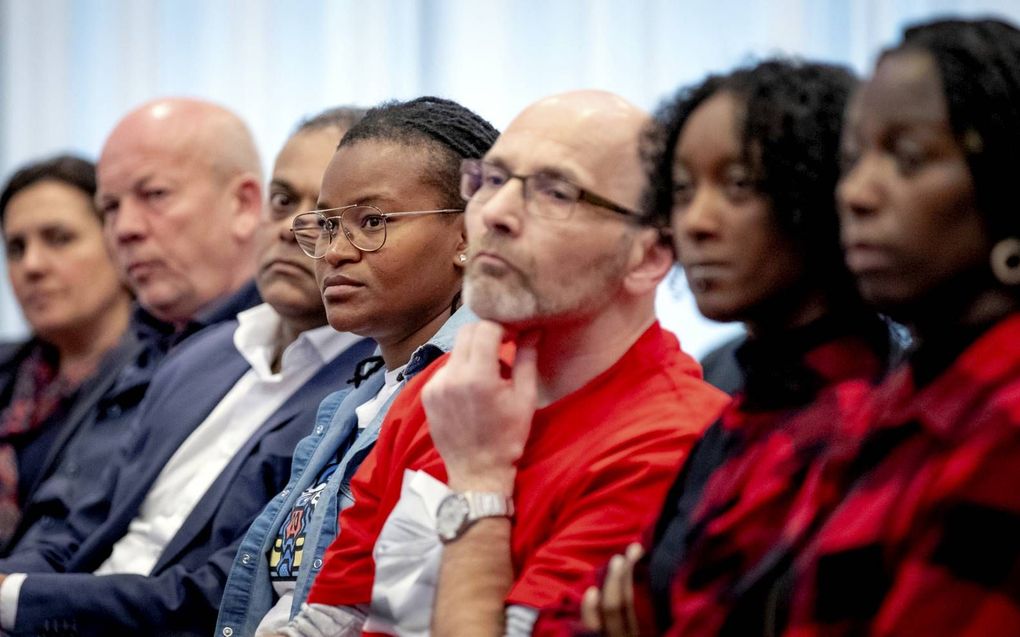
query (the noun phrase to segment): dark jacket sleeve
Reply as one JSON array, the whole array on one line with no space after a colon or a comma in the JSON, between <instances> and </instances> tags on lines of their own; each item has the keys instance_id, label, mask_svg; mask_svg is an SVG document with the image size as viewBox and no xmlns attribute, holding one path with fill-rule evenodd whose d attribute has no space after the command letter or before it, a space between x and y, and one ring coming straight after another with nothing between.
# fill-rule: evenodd
<instances>
[{"instance_id":1,"label":"dark jacket sleeve","mask_svg":"<svg viewBox=\"0 0 1020 637\"><path fill-rule=\"evenodd\" d=\"M227 494L223 500L209 493L186 520L180 532L192 537L186 545L175 549L173 541L166 550L175 553L165 568L159 563L151 576L117 574L97 576L85 573L30 574L25 581L20 594L14 635L104 636L125 634L186 636L197 635L208 636L213 630L223 589L240 542L248 528L267 501L287 484L293 447L310 427L314 404L281 427L266 434L244 459L239 468L221 487L220 492ZM211 517L202 518L201 508L214 505L216 509ZM76 564L73 570L93 570L98 564ZM185 527L199 525L203 527L192 536Z\"/></svg>"},{"instance_id":2,"label":"dark jacket sleeve","mask_svg":"<svg viewBox=\"0 0 1020 637\"><path fill-rule=\"evenodd\" d=\"M119 452L112 454L117 460L112 459L93 488L83 490L83 496L69 515L61 518L48 517L41 519L29 528L18 544L17 550L0 561L0 573L30 573L63 572L83 542L107 520L117 489L117 481L120 466L124 466L129 447L125 446Z\"/></svg>"},{"instance_id":3,"label":"dark jacket sleeve","mask_svg":"<svg viewBox=\"0 0 1020 637\"><path fill-rule=\"evenodd\" d=\"M0 561L0 573L39 573L64 571L68 562L91 532L101 526L110 508L110 502L105 489L89 491L90 501L79 506L72 515L62 519L45 518L31 528L24 537L17 552Z\"/></svg>"},{"instance_id":4,"label":"dark jacket sleeve","mask_svg":"<svg viewBox=\"0 0 1020 637\"><path fill-rule=\"evenodd\" d=\"M189 636L196 635L209 636L215 622L221 594L239 542L235 542L218 550L198 569L189 569L180 563L156 576L128 575L123 574L99 576L79 573L30 575L24 582L20 595L15 629L11 635L48 635L104 636L124 634Z\"/></svg>"}]
</instances>

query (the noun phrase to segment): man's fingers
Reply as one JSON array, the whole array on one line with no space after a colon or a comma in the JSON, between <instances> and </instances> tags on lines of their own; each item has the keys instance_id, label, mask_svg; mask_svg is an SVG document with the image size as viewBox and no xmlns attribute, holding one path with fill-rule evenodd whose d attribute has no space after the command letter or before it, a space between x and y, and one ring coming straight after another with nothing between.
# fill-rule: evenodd
<instances>
[{"instance_id":1,"label":"man's fingers","mask_svg":"<svg viewBox=\"0 0 1020 637\"><path fill-rule=\"evenodd\" d=\"M586 629L598 632L602 631L600 600L600 592L597 586L591 586L585 592L582 599L581 610L581 619Z\"/></svg>"},{"instance_id":2,"label":"man's fingers","mask_svg":"<svg viewBox=\"0 0 1020 637\"><path fill-rule=\"evenodd\" d=\"M504 331L501 325L492 321L480 321L474 325L469 363L472 369L472 373L488 375L499 373L499 354Z\"/></svg>"},{"instance_id":3,"label":"man's fingers","mask_svg":"<svg viewBox=\"0 0 1020 637\"><path fill-rule=\"evenodd\" d=\"M460 327L455 337L454 343L447 366L462 367L469 361L471 354L471 350L473 343L473 332L476 327L476 323L470 323Z\"/></svg>"}]
</instances>

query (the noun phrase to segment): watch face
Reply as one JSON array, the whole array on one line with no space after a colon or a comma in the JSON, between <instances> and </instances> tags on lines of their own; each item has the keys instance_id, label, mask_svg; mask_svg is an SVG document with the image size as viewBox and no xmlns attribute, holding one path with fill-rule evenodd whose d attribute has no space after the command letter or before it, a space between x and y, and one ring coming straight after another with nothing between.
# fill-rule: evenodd
<instances>
[{"instance_id":1,"label":"watch face","mask_svg":"<svg viewBox=\"0 0 1020 637\"><path fill-rule=\"evenodd\" d=\"M440 504L437 511L437 533L442 541L449 541L456 539L469 515L469 506L465 496L456 493L447 496Z\"/></svg>"}]
</instances>

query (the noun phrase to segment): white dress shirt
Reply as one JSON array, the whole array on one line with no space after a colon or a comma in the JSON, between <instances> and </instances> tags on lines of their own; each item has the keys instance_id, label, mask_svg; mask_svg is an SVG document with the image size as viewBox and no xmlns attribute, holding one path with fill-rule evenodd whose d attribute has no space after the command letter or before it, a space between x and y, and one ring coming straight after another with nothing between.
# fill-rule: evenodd
<instances>
[{"instance_id":1,"label":"white dress shirt","mask_svg":"<svg viewBox=\"0 0 1020 637\"><path fill-rule=\"evenodd\" d=\"M150 489L128 531L114 546L110 556L94 573L98 575L127 573L149 575L166 546L179 530L198 502L234 456L267 419L292 395L326 364L360 339L357 335L337 332L327 325L304 332L283 351L279 373L273 373L271 368L282 319L270 305L262 304L238 314L239 325L234 334L235 347L251 366L199 426L185 440L167 463ZM0 587L0 626L7 631L13 627L16 619L17 597L24 577L9 577Z\"/></svg>"}]
</instances>

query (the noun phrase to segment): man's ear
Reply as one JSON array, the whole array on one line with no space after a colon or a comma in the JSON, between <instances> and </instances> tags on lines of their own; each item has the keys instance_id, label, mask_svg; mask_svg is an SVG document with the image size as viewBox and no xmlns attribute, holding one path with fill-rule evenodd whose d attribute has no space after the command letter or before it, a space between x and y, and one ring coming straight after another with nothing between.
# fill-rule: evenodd
<instances>
[{"instance_id":1,"label":"man's ear","mask_svg":"<svg viewBox=\"0 0 1020 637\"><path fill-rule=\"evenodd\" d=\"M674 264L674 255L673 248L660 230L653 228L643 228L637 231L635 239L632 243L628 263L628 270L624 280L624 285L631 294L638 296L654 291L670 271Z\"/></svg>"},{"instance_id":2,"label":"man's ear","mask_svg":"<svg viewBox=\"0 0 1020 637\"><path fill-rule=\"evenodd\" d=\"M255 176L245 173L234 178L230 186L231 198L234 211L233 230L235 238L240 242L245 243L251 241L260 222L264 203L263 201L261 184Z\"/></svg>"}]
</instances>

